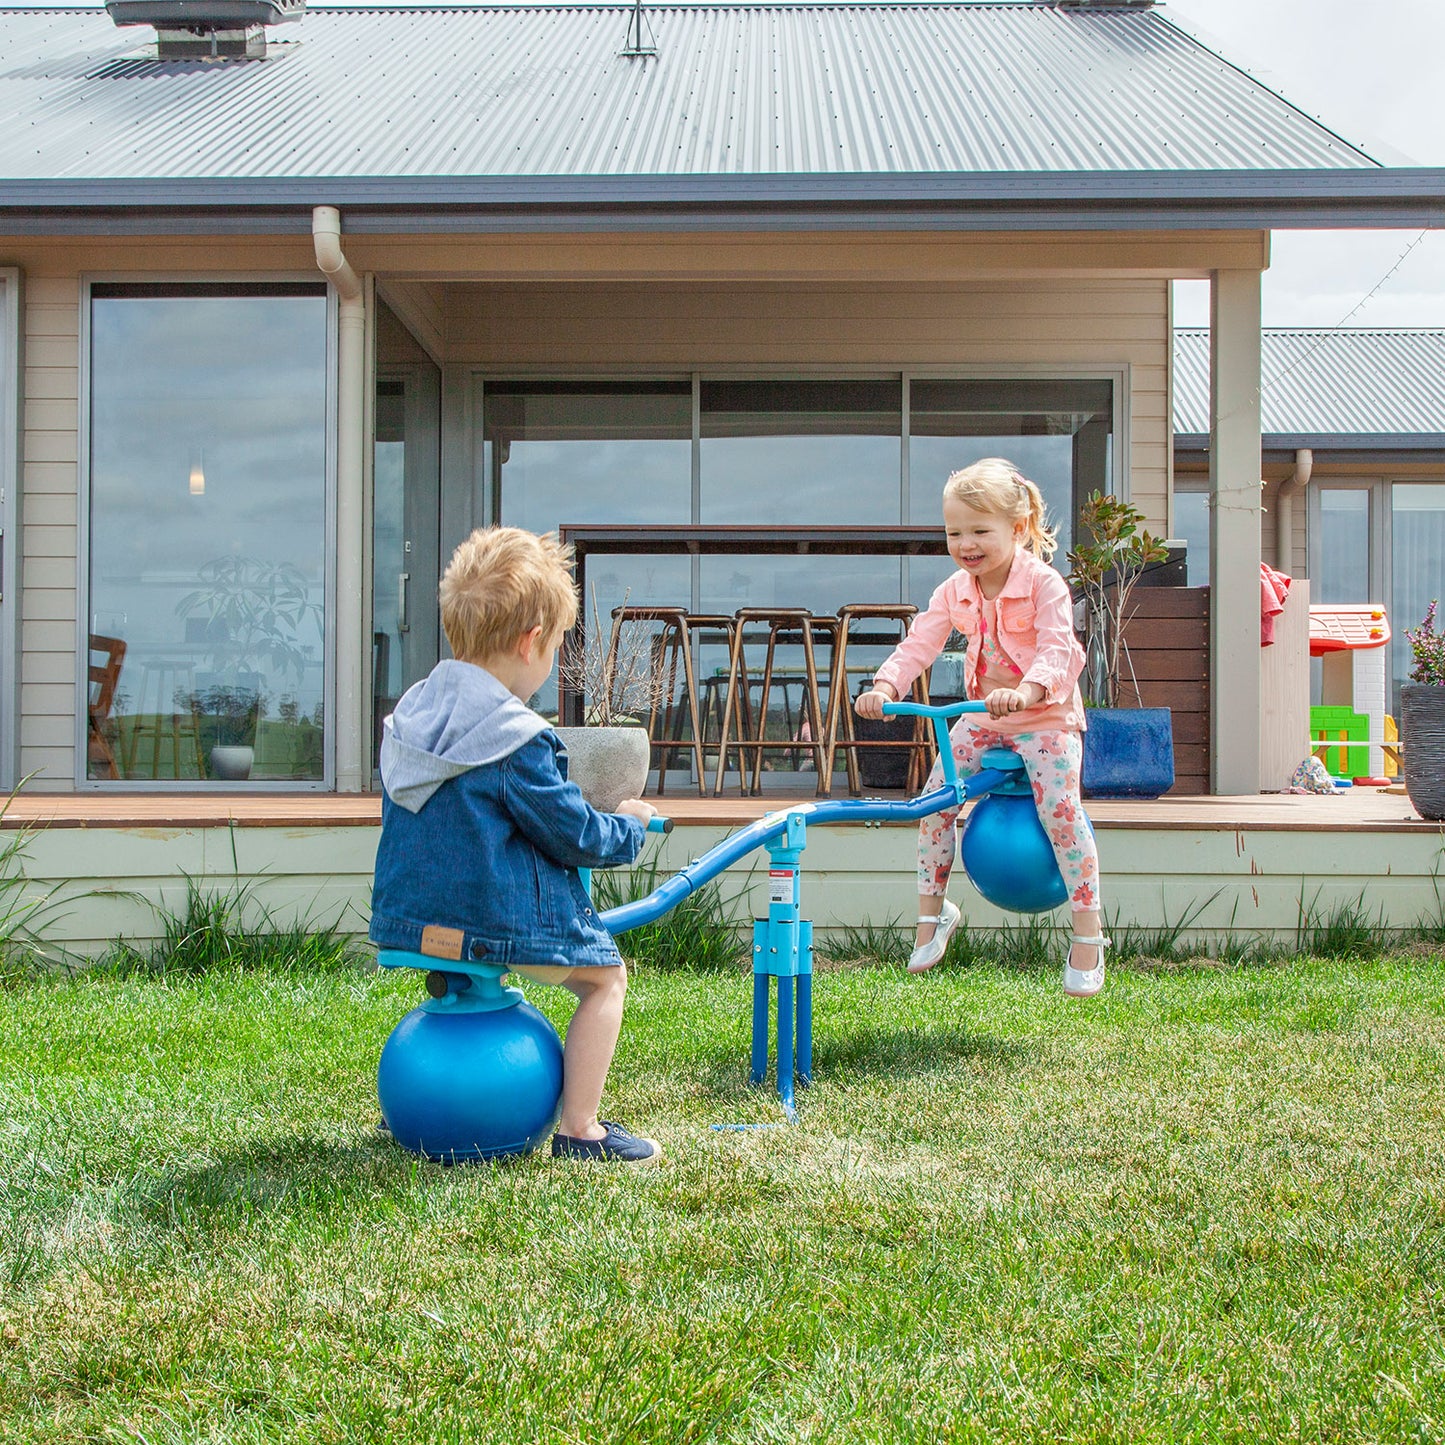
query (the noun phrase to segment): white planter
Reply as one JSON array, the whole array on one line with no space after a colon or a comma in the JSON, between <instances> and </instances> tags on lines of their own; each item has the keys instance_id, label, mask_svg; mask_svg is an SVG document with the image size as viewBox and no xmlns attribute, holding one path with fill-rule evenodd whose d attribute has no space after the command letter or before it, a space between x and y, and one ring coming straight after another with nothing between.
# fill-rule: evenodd
<instances>
[{"instance_id":1,"label":"white planter","mask_svg":"<svg viewBox=\"0 0 1445 1445\"><path fill-rule=\"evenodd\" d=\"M248 779L253 765L255 751L251 746L233 745L217 745L211 749L209 756L210 775L213 780L224 780L235 781Z\"/></svg>"},{"instance_id":2,"label":"white planter","mask_svg":"<svg viewBox=\"0 0 1445 1445\"><path fill-rule=\"evenodd\" d=\"M650 764L651 746L646 729L638 727L595 727L561 727L556 729L567 751L569 778L576 783L589 803L599 811L612 812L624 799L640 797L646 786Z\"/></svg>"}]
</instances>

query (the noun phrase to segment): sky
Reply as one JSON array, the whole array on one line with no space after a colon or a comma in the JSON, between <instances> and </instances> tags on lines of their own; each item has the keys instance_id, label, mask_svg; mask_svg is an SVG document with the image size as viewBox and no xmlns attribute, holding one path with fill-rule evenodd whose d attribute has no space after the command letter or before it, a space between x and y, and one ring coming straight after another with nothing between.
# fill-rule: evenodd
<instances>
[{"instance_id":1,"label":"sky","mask_svg":"<svg viewBox=\"0 0 1445 1445\"><path fill-rule=\"evenodd\" d=\"M1385 4L1363 5L1357 0L1168 0L1158 8L1171 21L1385 164L1445 167L1445 75L1439 64L1445 53L1445 0L1389 0ZM1445 231L1274 232L1271 265L1262 282L1265 325L1334 327L1348 319L1351 326L1445 326ZM1208 321L1208 283L1176 284L1176 324L1205 325Z\"/></svg>"}]
</instances>

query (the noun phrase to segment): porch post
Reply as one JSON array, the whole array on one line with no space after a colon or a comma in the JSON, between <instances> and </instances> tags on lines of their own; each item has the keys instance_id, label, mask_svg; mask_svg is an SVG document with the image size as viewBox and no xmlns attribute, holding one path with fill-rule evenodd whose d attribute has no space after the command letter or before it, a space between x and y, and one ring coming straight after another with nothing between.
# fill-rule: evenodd
<instances>
[{"instance_id":1,"label":"porch post","mask_svg":"<svg viewBox=\"0 0 1445 1445\"><path fill-rule=\"evenodd\" d=\"M1261 272L1230 269L1213 272L1211 287L1210 510L1211 556L1211 781L1215 794L1256 794L1260 787L1260 672L1261 448L1260 415L1261 351Z\"/></svg>"}]
</instances>

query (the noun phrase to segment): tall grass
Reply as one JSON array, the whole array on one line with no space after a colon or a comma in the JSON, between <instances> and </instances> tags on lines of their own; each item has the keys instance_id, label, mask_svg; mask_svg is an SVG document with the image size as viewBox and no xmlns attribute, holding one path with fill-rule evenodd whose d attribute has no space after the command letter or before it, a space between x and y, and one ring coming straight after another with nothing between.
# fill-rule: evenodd
<instances>
[{"instance_id":1,"label":"tall grass","mask_svg":"<svg viewBox=\"0 0 1445 1445\"><path fill-rule=\"evenodd\" d=\"M0 982L11 981L38 966L54 967L69 961L64 950L45 941L41 932L47 921L54 922L57 907L52 890L39 890L27 874L29 845L36 831L30 824L6 827L7 815L20 789L28 779L22 779L21 783L0 801Z\"/></svg>"},{"instance_id":2,"label":"tall grass","mask_svg":"<svg viewBox=\"0 0 1445 1445\"><path fill-rule=\"evenodd\" d=\"M344 912L328 924L305 918L281 920L255 898L256 882L237 882L221 888L207 888L189 875L183 875L186 893L184 907L176 913L161 905L152 905L161 936L138 944L118 938L94 966L103 972L125 976L196 976L219 970L284 969L303 974L356 970L371 963L370 951L343 928Z\"/></svg>"}]
</instances>

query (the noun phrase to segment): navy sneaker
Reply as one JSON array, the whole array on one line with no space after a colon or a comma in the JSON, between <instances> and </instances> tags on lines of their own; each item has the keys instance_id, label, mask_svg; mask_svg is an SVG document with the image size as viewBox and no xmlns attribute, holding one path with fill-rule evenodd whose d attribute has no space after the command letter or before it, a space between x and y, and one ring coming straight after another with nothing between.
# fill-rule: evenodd
<instances>
[{"instance_id":1,"label":"navy sneaker","mask_svg":"<svg viewBox=\"0 0 1445 1445\"><path fill-rule=\"evenodd\" d=\"M634 1135L617 1123L605 1120L598 1120L607 1132L600 1140L581 1139L556 1133L552 1140L551 1150L553 1158L567 1158L587 1161L641 1164L657 1163L662 1157L661 1147L654 1140Z\"/></svg>"}]
</instances>

